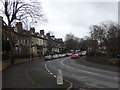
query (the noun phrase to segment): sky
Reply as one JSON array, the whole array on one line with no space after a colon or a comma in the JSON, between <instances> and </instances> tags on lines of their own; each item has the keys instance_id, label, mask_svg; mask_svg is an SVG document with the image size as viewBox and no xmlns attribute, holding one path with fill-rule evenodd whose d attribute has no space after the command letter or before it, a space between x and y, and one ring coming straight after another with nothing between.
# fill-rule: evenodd
<instances>
[{"instance_id":1,"label":"sky","mask_svg":"<svg viewBox=\"0 0 120 90\"><path fill-rule=\"evenodd\" d=\"M72 33L76 36L80 38L84 38L85 36L89 36L90 29L89 28L90 26L98 24L104 21L109 21L107 20L115 21L115 23L118 19L118 0L90 0L88 3L88 0L84 0L84 2L81 1L83 0L41 0L41 3L42 8L48 21L47 23L39 23L39 22L35 24L32 23L31 26L35 26L36 32L39 32L39 30L44 29L46 33L50 31L54 34L56 38L63 38L64 41L65 39L66 34ZM34 0L36 1L40 1L40 0Z\"/></svg>"},{"instance_id":2,"label":"sky","mask_svg":"<svg viewBox=\"0 0 120 90\"><path fill-rule=\"evenodd\" d=\"M117 21L118 19L118 3L116 2L42 2L41 4L45 14L48 20L49 21L45 24L41 24L36 27L36 30L43 29L44 29L46 33L50 31L54 34L56 38L65 38L66 34L71 33L72 33L76 36L80 38L82 38L89 35L90 29L88 28L92 25L98 24L104 21L112 20L113 21Z\"/></svg>"}]
</instances>

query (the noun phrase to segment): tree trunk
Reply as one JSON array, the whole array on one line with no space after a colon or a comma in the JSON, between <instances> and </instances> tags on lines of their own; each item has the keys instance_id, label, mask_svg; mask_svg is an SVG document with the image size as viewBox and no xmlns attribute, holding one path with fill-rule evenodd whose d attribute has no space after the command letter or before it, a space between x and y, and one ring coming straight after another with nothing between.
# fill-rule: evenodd
<instances>
[{"instance_id":1,"label":"tree trunk","mask_svg":"<svg viewBox=\"0 0 120 90\"><path fill-rule=\"evenodd\" d=\"M9 39L10 47L10 60L11 64L14 64L15 60L14 55L15 48L14 47L14 41L15 41L12 37L12 32L10 27L8 25L6 33L7 31L7 34L6 34Z\"/></svg>"}]
</instances>

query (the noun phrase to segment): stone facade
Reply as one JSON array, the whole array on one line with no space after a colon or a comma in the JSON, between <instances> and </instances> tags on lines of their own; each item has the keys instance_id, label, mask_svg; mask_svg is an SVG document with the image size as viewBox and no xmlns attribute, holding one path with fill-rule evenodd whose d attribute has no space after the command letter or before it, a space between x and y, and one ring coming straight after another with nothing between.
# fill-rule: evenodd
<instances>
[{"instance_id":1,"label":"stone facade","mask_svg":"<svg viewBox=\"0 0 120 90\"><path fill-rule=\"evenodd\" d=\"M52 51L52 54L58 53L62 52L63 43L62 39L60 40L55 38L55 37L47 35L44 35L44 30L40 30L40 34L34 31L36 30L33 28L32 28L28 31L29 30L25 30L22 28L22 24L21 22L17 22L15 27L11 27L11 29L9 31L11 34L13 42L12 41L14 48L14 57L16 58L20 58L22 57L27 58L32 57L30 58L35 57L40 57L44 55L51 54ZM8 38L5 32L9 32L5 29L8 27L4 26L3 25L2 31L4 32L2 36L3 36L3 41L7 41L3 43L5 44L11 42L10 40L9 42L9 36ZM3 50L3 53L7 52L8 54L11 51L10 46L10 44L8 44L8 46L4 47L4 49L9 46L9 49L10 50L5 51L7 50Z\"/></svg>"}]
</instances>

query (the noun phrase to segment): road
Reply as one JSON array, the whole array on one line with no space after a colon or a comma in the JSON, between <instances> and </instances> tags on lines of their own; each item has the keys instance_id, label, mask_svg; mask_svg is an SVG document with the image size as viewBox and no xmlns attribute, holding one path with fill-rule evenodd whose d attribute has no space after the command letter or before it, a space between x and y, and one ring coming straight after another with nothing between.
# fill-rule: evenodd
<instances>
[{"instance_id":1,"label":"road","mask_svg":"<svg viewBox=\"0 0 120 90\"><path fill-rule=\"evenodd\" d=\"M45 68L45 63L47 63L43 60L39 60L35 61L29 62L18 64L13 65L6 69L2 71L2 88L6 90L5 88L29 88L29 90L34 90L35 87L36 88L69 88L70 85L69 82L64 81L64 84L62 85L57 85L56 79L53 75L49 74ZM33 89L31 89L32 87Z\"/></svg>"},{"instance_id":2,"label":"road","mask_svg":"<svg viewBox=\"0 0 120 90\"><path fill-rule=\"evenodd\" d=\"M72 82L73 83L75 88L118 88L119 84L118 86L118 80L119 82L120 78L118 78L118 72L115 72L103 70L90 67L89 67L82 65L79 64L74 61L76 60L70 59L68 56L67 58L57 59L59 60L54 60L46 62L46 65L45 65L48 69L48 70L56 75L58 69L61 69L63 73L63 77L68 80Z\"/></svg>"},{"instance_id":3,"label":"road","mask_svg":"<svg viewBox=\"0 0 120 90\"><path fill-rule=\"evenodd\" d=\"M40 60L36 61L29 62L12 66L3 71L2 75L3 75L2 81L3 87L4 88L72 88L88 88L118 88L118 81L120 78L118 78L118 73L116 72L109 71L98 69L92 67L88 67L83 65L78 64L74 59L70 59L69 57L65 57L65 58L56 59L49 61ZM63 85L57 85L56 78L56 77L58 73L58 69L61 69L63 77L64 83Z\"/></svg>"}]
</instances>

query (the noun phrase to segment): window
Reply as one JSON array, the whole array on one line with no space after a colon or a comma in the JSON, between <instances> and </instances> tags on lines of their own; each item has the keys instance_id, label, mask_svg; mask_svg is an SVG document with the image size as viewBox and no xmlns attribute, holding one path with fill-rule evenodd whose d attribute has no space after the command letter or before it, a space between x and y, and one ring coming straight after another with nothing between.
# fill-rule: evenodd
<instances>
[{"instance_id":1,"label":"window","mask_svg":"<svg viewBox=\"0 0 120 90\"><path fill-rule=\"evenodd\" d=\"M17 43L19 44L20 42L18 39Z\"/></svg>"},{"instance_id":2,"label":"window","mask_svg":"<svg viewBox=\"0 0 120 90\"><path fill-rule=\"evenodd\" d=\"M27 44L29 44L29 40L27 40Z\"/></svg>"},{"instance_id":3,"label":"window","mask_svg":"<svg viewBox=\"0 0 120 90\"><path fill-rule=\"evenodd\" d=\"M23 44L23 40L21 38L21 44Z\"/></svg>"},{"instance_id":4,"label":"window","mask_svg":"<svg viewBox=\"0 0 120 90\"><path fill-rule=\"evenodd\" d=\"M24 45L25 44L27 44L25 42L27 41L25 40L23 40Z\"/></svg>"}]
</instances>

